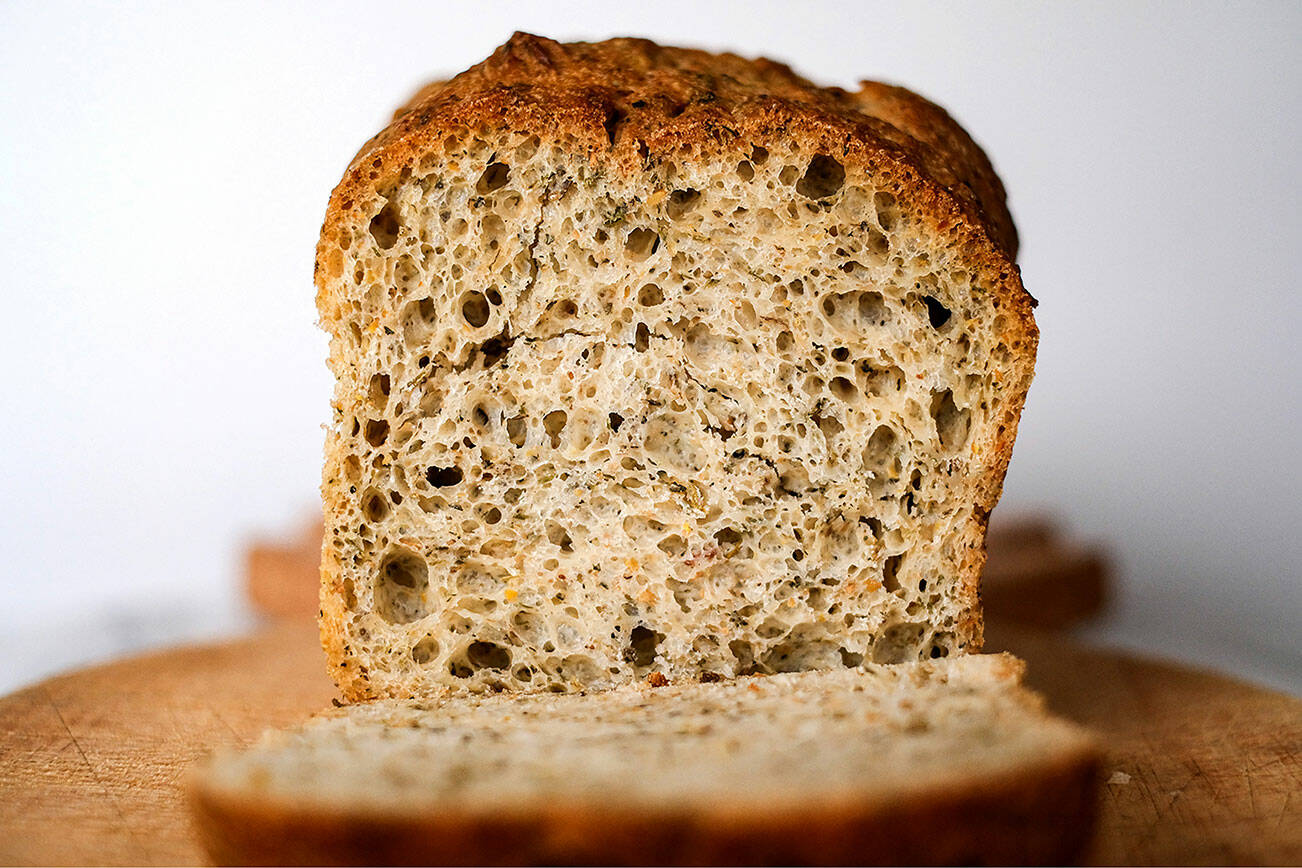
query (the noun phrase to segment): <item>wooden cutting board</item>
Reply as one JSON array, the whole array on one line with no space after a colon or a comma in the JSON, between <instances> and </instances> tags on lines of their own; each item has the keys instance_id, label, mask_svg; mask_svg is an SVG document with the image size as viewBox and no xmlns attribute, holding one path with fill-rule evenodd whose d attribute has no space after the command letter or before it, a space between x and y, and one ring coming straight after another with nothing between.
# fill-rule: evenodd
<instances>
[{"instance_id":1,"label":"wooden cutting board","mask_svg":"<svg viewBox=\"0 0 1302 868\"><path fill-rule=\"evenodd\" d=\"M325 675L313 624L285 621L248 640L157 653L58 677L0 700L0 864L187 864L205 861L189 825L183 785L187 768L211 746L248 742L266 728L289 725L328 705L337 694ZM1080 646L1057 634L1022 632L991 636L991 647L1006 648L1029 660L1031 685L1046 693L1054 710L1097 729L1107 746L1100 825L1091 858L1101 864L1301 863L1302 859L1302 700L1187 668Z\"/></svg>"}]
</instances>

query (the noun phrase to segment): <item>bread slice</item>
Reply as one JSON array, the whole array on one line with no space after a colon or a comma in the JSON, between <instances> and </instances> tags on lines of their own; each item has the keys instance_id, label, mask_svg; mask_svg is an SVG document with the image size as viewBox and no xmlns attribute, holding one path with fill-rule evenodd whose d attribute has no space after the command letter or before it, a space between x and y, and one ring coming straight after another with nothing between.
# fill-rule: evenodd
<instances>
[{"instance_id":1,"label":"bread slice","mask_svg":"<svg viewBox=\"0 0 1302 868\"><path fill-rule=\"evenodd\" d=\"M345 707L308 723L300 732L271 734L250 750L220 753L198 772L192 792L198 826L215 861L232 864L389 864L1064 863L1076 856L1091 832L1096 761L1093 745L1078 728L1045 715L1037 698L1018 686L1021 663L1006 655L966 655L945 660L658 687L640 683L592 695L475 695L432 704L387 700Z\"/></svg>"},{"instance_id":2,"label":"bread slice","mask_svg":"<svg viewBox=\"0 0 1302 868\"><path fill-rule=\"evenodd\" d=\"M348 698L604 688L659 673L675 680L927 659L981 647L977 591L986 519L999 494L1033 367L1037 333L1015 261L1016 238L999 182L979 148L941 109L904 90L868 83L857 93L815 86L775 62L670 48L631 38L570 46L519 33L481 64L422 93L356 157L331 198L317 253L318 305L337 382L325 459L321 626L332 673Z\"/></svg>"}]
</instances>

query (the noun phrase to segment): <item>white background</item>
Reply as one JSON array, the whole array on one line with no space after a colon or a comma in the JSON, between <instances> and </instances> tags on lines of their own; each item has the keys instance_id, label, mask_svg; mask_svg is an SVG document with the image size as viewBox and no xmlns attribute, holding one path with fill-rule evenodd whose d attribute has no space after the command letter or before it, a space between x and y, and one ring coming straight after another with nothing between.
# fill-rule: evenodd
<instances>
[{"instance_id":1,"label":"white background","mask_svg":"<svg viewBox=\"0 0 1302 868\"><path fill-rule=\"evenodd\" d=\"M329 384L312 302L312 252L328 193L356 148L419 83L477 62L518 28L566 39L626 34L785 59L812 79L849 86L863 76L901 82L946 105L988 150L1006 183L1022 236L1025 283L1040 300L1041 357L1001 509L1047 509L1115 553L1123 587L1117 607L1093 638L1211 665L1302 693L1302 478L1300 220L1302 4L1164 4L698 3L372 4L4 4L0 10L0 367L1 372L0 690L128 646L237 631L247 625L237 583L249 536L292 532L313 509Z\"/></svg>"}]
</instances>

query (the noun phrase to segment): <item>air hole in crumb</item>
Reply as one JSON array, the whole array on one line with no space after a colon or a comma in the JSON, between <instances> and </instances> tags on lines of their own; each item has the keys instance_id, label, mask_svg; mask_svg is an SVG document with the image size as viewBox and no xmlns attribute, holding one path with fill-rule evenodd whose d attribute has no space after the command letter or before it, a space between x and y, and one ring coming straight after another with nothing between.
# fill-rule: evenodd
<instances>
[{"instance_id":1,"label":"air hole in crumb","mask_svg":"<svg viewBox=\"0 0 1302 868\"><path fill-rule=\"evenodd\" d=\"M848 402L852 401L858 397L858 393L853 383L845 377L836 377L831 381L830 386L833 393L837 397L842 400Z\"/></svg>"},{"instance_id":2,"label":"air hole in crumb","mask_svg":"<svg viewBox=\"0 0 1302 868\"><path fill-rule=\"evenodd\" d=\"M548 413L544 416L544 427L545 431L549 437L552 448L557 448L560 443L560 434L564 429L568 419L566 412L562 410L555 410Z\"/></svg>"},{"instance_id":3,"label":"air hole in crumb","mask_svg":"<svg viewBox=\"0 0 1302 868\"><path fill-rule=\"evenodd\" d=\"M549 520L546 524L546 534L550 542L560 548L562 551L567 553L572 552L572 540L566 528L557 522Z\"/></svg>"},{"instance_id":4,"label":"air hole in crumb","mask_svg":"<svg viewBox=\"0 0 1302 868\"><path fill-rule=\"evenodd\" d=\"M910 623L892 625L879 636L873 647L873 663L901 663L916 658L916 649L922 638L923 625Z\"/></svg>"},{"instance_id":5,"label":"air hole in crumb","mask_svg":"<svg viewBox=\"0 0 1302 868\"><path fill-rule=\"evenodd\" d=\"M837 347L832 350L832 357L834 360L844 362L849 358L849 350L845 347Z\"/></svg>"},{"instance_id":6,"label":"air hole in crumb","mask_svg":"<svg viewBox=\"0 0 1302 868\"><path fill-rule=\"evenodd\" d=\"M811 199L822 199L832 195L842 187L845 179L845 170L839 162L827 155L817 155L811 160L805 173L796 184L797 192Z\"/></svg>"},{"instance_id":7,"label":"air hole in crumb","mask_svg":"<svg viewBox=\"0 0 1302 868\"><path fill-rule=\"evenodd\" d=\"M782 168L779 174L779 181L784 185L789 186L795 183L799 175L799 171L795 166L787 165Z\"/></svg>"},{"instance_id":8,"label":"air hole in crumb","mask_svg":"<svg viewBox=\"0 0 1302 868\"><path fill-rule=\"evenodd\" d=\"M399 551L386 558L381 567L382 573L386 581L394 585L413 590L421 589L428 584L428 568L424 561L412 553Z\"/></svg>"},{"instance_id":9,"label":"air hole in crumb","mask_svg":"<svg viewBox=\"0 0 1302 868\"><path fill-rule=\"evenodd\" d=\"M369 522L379 522L389 515L390 509L388 500L384 497L383 493L375 489L368 489L363 498L362 505L363 513Z\"/></svg>"},{"instance_id":10,"label":"air hole in crumb","mask_svg":"<svg viewBox=\"0 0 1302 868\"><path fill-rule=\"evenodd\" d=\"M714 539L718 542L720 546L731 548L741 544L742 536L738 531L731 527L727 527L717 531L714 535Z\"/></svg>"},{"instance_id":11,"label":"air hole in crumb","mask_svg":"<svg viewBox=\"0 0 1302 868\"><path fill-rule=\"evenodd\" d=\"M412 648L411 653L413 661L420 665L427 664L438 655L440 648L439 644L432 636L427 636L421 640Z\"/></svg>"},{"instance_id":12,"label":"air hole in crumb","mask_svg":"<svg viewBox=\"0 0 1302 868\"><path fill-rule=\"evenodd\" d=\"M888 591L893 593L900 590L900 584L898 578L898 574L903 561L903 554L889 557L885 560L883 571L883 587Z\"/></svg>"},{"instance_id":13,"label":"air hole in crumb","mask_svg":"<svg viewBox=\"0 0 1302 868\"><path fill-rule=\"evenodd\" d=\"M874 227L868 225L864 230L867 249L878 257L884 257L888 254L890 246L889 239L881 232Z\"/></svg>"},{"instance_id":14,"label":"air hole in crumb","mask_svg":"<svg viewBox=\"0 0 1302 868\"><path fill-rule=\"evenodd\" d=\"M674 190L669 196L666 206L666 212L670 219L677 220L694 210L699 203L701 195L696 189Z\"/></svg>"},{"instance_id":15,"label":"air hole in crumb","mask_svg":"<svg viewBox=\"0 0 1302 868\"><path fill-rule=\"evenodd\" d=\"M750 159L754 165L762 165L767 159L769 154L768 150L755 144L752 148Z\"/></svg>"},{"instance_id":16,"label":"air hole in crumb","mask_svg":"<svg viewBox=\"0 0 1302 868\"><path fill-rule=\"evenodd\" d=\"M842 646L838 650L843 666L847 668L853 668L857 667L863 662L864 656L863 654L852 652Z\"/></svg>"},{"instance_id":17,"label":"air hole in crumb","mask_svg":"<svg viewBox=\"0 0 1302 868\"><path fill-rule=\"evenodd\" d=\"M630 632L629 643L624 652L624 661L633 663L635 667L647 667L653 665L656 656L658 643L664 639L664 634L658 633L643 625L639 625Z\"/></svg>"},{"instance_id":18,"label":"air hole in crumb","mask_svg":"<svg viewBox=\"0 0 1302 868\"><path fill-rule=\"evenodd\" d=\"M497 306L501 304L503 300L499 290L495 287L491 287L486 290L486 297L490 304Z\"/></svg>"},{"instance_id":19,"label":"air hole in crumb","mask_svg":"<svg viewBox=\"0 0 1302 868\"><path fill-rule=\"evenodd\" d=\"M948 657L951 649L955 641L955 635L951 632L937 632L931 638L931 643L930 656L934 659L940 657Z\"/></svg>"},{"instance_id":20,"label":"air hole in crumb","mask_svg":"<svg viewBox=\"0 0 1302 868\"><path fill-rule=\"evenodd\" d=\"M467 294L462 303L461 312L464 320L474 328L479 328L486 324L489 318L490 310L488 300L482 292L474 291Z\"/></svg>"},{"instance_id":21,"label":"air hole in crumb","mask_svg":"<svg viewBox=\"0 0 1302 868\"><path fill-rule=\"evenodd\" d=\"M897 202L893 194L885 191L874 193L874 206L877 213L878 223L885 231L889 232L893 230L898 222L899 214Z\"/></svg>"},{"instance_id":22,"label":"air hole in crumb","mask_svg":"<svg viewBox=\"0 0 1302 868\"><path fill-rule=\"evenodd\" d=\"M388 374L379 373L372 376L369 385L369 395L371 403L378 408L382 408L386 405L390 392L390 378Z\"/></svg>"},{"instance_id":23,"label":"air hole in crumb","mask_svg":"<svg viewBox=\"0 0 1302 868\"><path fill-rule=\"evenodd\" d=\"M675 534L671 534L658 542L656 547L672 558L679 558L684 556L687 551L686 543L681 536Z\"/></svg>"},{"instance_id":24,"label":"air hole in crumb","mask_svg":"<svg viewBox=\"0 0 1302 868\"><path fill-rule=\"evenodd\" d=\"M758 674L763 671L756 660L753 647L750 643L743 640L732 640L727 644L736 662L735 674L739 676Z\"/></svg>"},{"instance_id":25,"label":"air hole in crumb","mask_svg":"<svg viewBox=\"0 0 1302 868\"><path fill-rule=\"evenodd\" d=\"M424 599L428 584L428 564L411 550L395 549L387 553L381 561L375 591L376 612L387 622L396 624L409 623L425 616L428 612Z\"/></svg>"},{"instance_id":26,"label":"air hole in crumb","mask_svg":"<svg viewBox=\"0 0 1302 868\"><path fill-rule=\"evenodd\" d=\"M431 486L438 488L454 486L460 483L463 478L463 471L458 466L444 467L431 466L427 469L426 478Z\"/></svg>"},{"instance_id":27,"label":"air hole in crumb","mask_svg":"<svg viewBox=\"0 0 1302 868\"><path fill-rule=\"evenodd\" d=\"M387 439L390 428L388 421L384 420L367 420L365 427L365 431L364 435L367 442L372 446L377 448L384 444Z\"/></svg>"},{"instance_id":28,"label":"air hole in crumb","mask_svg":"<svg viewBox=\"0 0 1302 868\"><path fill-rule=\"evenodd\" d=\"M649 329L645 323L639 322L635 330L635 336L634 347L637 352L645 352L649 346L649 340L650 334Z\"/></svg>"},{"instance_id":29,"label":"air hole in crumb","mask_svg":"<svg viewBox=\"0 0 1302 868\"><path fill-rule=\"evenodd\" d=\"M835 416L826 416L815 413L812 418L826 438L832 438L845 429L842 424Z\"/></svg>"},{"instance_id":30,"label":"air hole in crumb","mask_svg":"<svg viewBox=\"0 0 1302 868\"><path fill-rule=\"evenodd\" d=\"M494 366L504 358L515 341L509 336L509 329L504 329L500 334L484 342L480 348L483 358L483 368L486 370Z\"/></svg>"},{"instance_id":31,"label":"air hole in crumb","mask_svg":"<svg viewBox=\"0 0 1302 868\"><path fill-rule=\"evenodd\" d=\"M928 295L923 298L927 308L930 325L934 328L939 328L947 323L952 316L952 312L934 297Z\"/></svg>"},{"instance_id":32,"label":"air hole in crumb","mask_svg":"<svg viewBox=\"0 0 1302 868\"><path fill-rule=\"evenodd\" d=\"M481 194L487 193L503 187L507 182L509 175L509 166L499 162L492 162L486 168L476 184L476 190Z\"/></svg>"},{"instance_id":33,"label":"air hole in crumb","mask_svg":"<svg viewBox=\"0 0 1302 868\"><path fill-rule=\"evenodd\" d=\"M609 425L612 431L617 432L624 421L624 418L619 413L611 412L608 416Z\"/></svg>"},{"instance_id":34,"label":"air hole in crumb","mask_svg":"<svg viewBox=\"0 0 1302 868\"><path fill-rule=\"evenodd\" d=\"M522 415L517 415L506 420L506 429L508 438L511 443L518 448L523 446L525 442L526 430L525 417Z\"/></svg>"},{"instance_id":35,"label":"air hole in crumb","mask_svg":"<svg viewBox=\"0 0 1302 868\"><path fill-rule=\"evenodd\" d=\"M874 517L867 516L859 518L859 522L867 526L874 539L881 541L883 534L883 527L881 521Z\"/></svg>"},{"instance_id":36,"label":"air hole in crumb","mask_svg":"<svg viewBox=\"0 0 1302 868\"><path fill-rule=\"evenodd\" d=\"M494 643L482 641L476 641L471 643L467 650L467 660L475 669L489 669L500 670L508 668L511 662L510 652L502 646Z\"/></svg>"},{"instance_id":37,"label":"air hole in crumb","mask_svg":"<svg viewBox=\"0 0 1302 868\"><path fill-rule=\"evenodd\" d=\"M753 179L755 174L753 165L748 161L742 161L737 164L736 171L738 177L745 181L749 181Z\"/></svg>"},{"instance_id":38,"label":"air hole in crumb","mask_svg":"<svg viewBox=\"0 0 1302 868\"><path fill-rule=\"evenodd\" d=\"M663 291L655 284L646 284L640 290L638 296L638 303L645 307L652 307L661 304L664 300Z\"/></svg>"},{"instance_id":39,"label":"air hole in crumb","mask_svg":"<svg viewBox=\"0 0 1302 868\"><path fill-rule=\"evenodd\" d=\"M954 402L952 390L947 389L940 392L933 392L931 404L931 414L934 418L938 434L942 447L951 452L957 451L967 442L970 424L970 410L958 408Z\"/></svg>"},{"instance_id":40,"label":"air hole in crumb","mask_svg":"<svg viewBox=\"0 0 1302 868\"><path fill-rule=\"evenodd\" d=\"M872 434L864 450L863 458L865 467L875 470L884 470L888 468L888 464L894 455L894 451L898 438L895 431L889 425L881 425Z\"/></svg>"},{"instance_id":41,"label":"air hole in crumb","mask_svg":"<svg viewBox=\"0 0 1302 868\"><path fill-rule=\"evenodd\" d=\"M369 229L378 246L382 249L391 249L396 242L400 231L400 224L395 207L391 203L387 203L370 221Z\"/></svg>"},{"instance_id":42,"label":"air hole in crumb","mask_svg":"<svg viewBox=\"0 0 1302 868\"><path fill-rule=\"evenodd\" d=\"M888 314L884 299L881 293L873 291L866 291L859 296L857 313L861 324L883 324L886 320Z\"/></svg>"},{"instance_id":43,"label":"air hole in crumb","mask_svg":"<svg viewBox=\"0 0 1302 868\"><path fill-rule=\"evenodd\" d=\"M640 260L645 259L651 255L658 249L660 242L659 236L654 230L643 228L638 228L630 231L626 237L625 250L635 259Z\"/></svg>"},{"instance_id":44,"label":"air hole in crumb","mask_svg":"<svg viewBox=\"0 0 1302 868\"><path fill-rule=\"evenodd\" d=\"M502 515L501 510L496 507L490 507L484 514L484 523L491 525L500 522Z\"/></svg>"}]
</instances>

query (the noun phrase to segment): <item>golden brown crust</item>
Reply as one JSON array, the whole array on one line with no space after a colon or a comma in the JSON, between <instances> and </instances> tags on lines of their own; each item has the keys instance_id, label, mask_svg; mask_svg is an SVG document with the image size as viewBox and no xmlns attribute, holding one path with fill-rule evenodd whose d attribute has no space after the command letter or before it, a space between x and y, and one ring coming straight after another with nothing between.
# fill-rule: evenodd
<instances>
[{"instance_id":1,"label":"golden brown crust","mask_svg":"<svg viewBox=\"0 0 1302 868\"><path fill-rule=\"evenodd\" d=\"M921 789L895 802L846 794L817 803L753 808L724 803L704 812L633 810L616 806L542 805L514 815L485 815L473 809L403 816L314 810L280 804L233 799L211 791L195 791L192 806L202 841L216 864L1054 864L1075 863L1088 843L1096 810L1097 756L1081 745L1048 764L962 785Z\"/></svg>"},{"instance_id":2,"label":"golden brown crust","mask_svg":"<svg viewBox=\"0 0 1302 868\"><path fill-rule=\"evenodd\" d=\"M975 199L987 224L987 232L1014 259L1019 245L1016 229L1006 205L1006 191L986 155L970 136L943 108L900 86L865 80L854 97L865 113L882 119L927 146L921 152L927 172L952 194L962 196L968 191Z\"/></svg>"},{"instance_id":3,"label":"golden brown crust","mask_svg":"<svg viewBox=\"0 0 1302 868\"><path fill-rule=\"evenodd\" d=\"M486 60L447 82L427 85L358 153L331 197L317 251L317 303L325 328L339 327L343 315L329 288L343 270L342 252L335 242L341 230L368 222L379 208L380 192L389 190L423 157L473 134L513 132L564 143L572 154L614 173L647 173L664 161L726 153L770 142L796 140L804 148L866 171L953 246L1005 316L1002 339L1014 354L1002 419L974 505L978 517L986 515L998 499L1032 372L1038 336L1032 313L1035 302L1023 287L1015 256L1017 242L1002 187L981 150L943 110L901 88L865 82L858 93L816 86L774 61L660 46L641 38L565 44L519 32ZM323 559L322 636L332 674L350 700L372 697L364 672L352 671L343 643L344 590L328 542ZM980 650L982 628L978 600L979 571L984 559L983 538L971 540L962 581L969 614L957 631L970 650Z\"/></svg>"},{"instance_id":4,"label":"golden brown crust","mask_svg":"<svg viewBox=\"0 0 1302 868\"><path fill-rule=\"evenodd\" d=\"M554 138L567 137L586 144L589 156L636 171L658 158L683 149L716 149L761 130L820 144L891 174L893 168L903 181L939 189L943 197L926 195L928 211L946 227L956 216L998 249L1001 271L1015 259L1017 240L1001 184L981 149L943 109L902 88L865 80L857 93L814 85L775 61L661 46L647 40L621 38L598 43L562 43L518 32L486 60L447 82L428 83L397 111L392 123L362 147L332 197L325 228L330 229L375 187L384 187L423 150L437 148L441 137L455 132L505 127Z\"/></svg>"}]
</instances>

